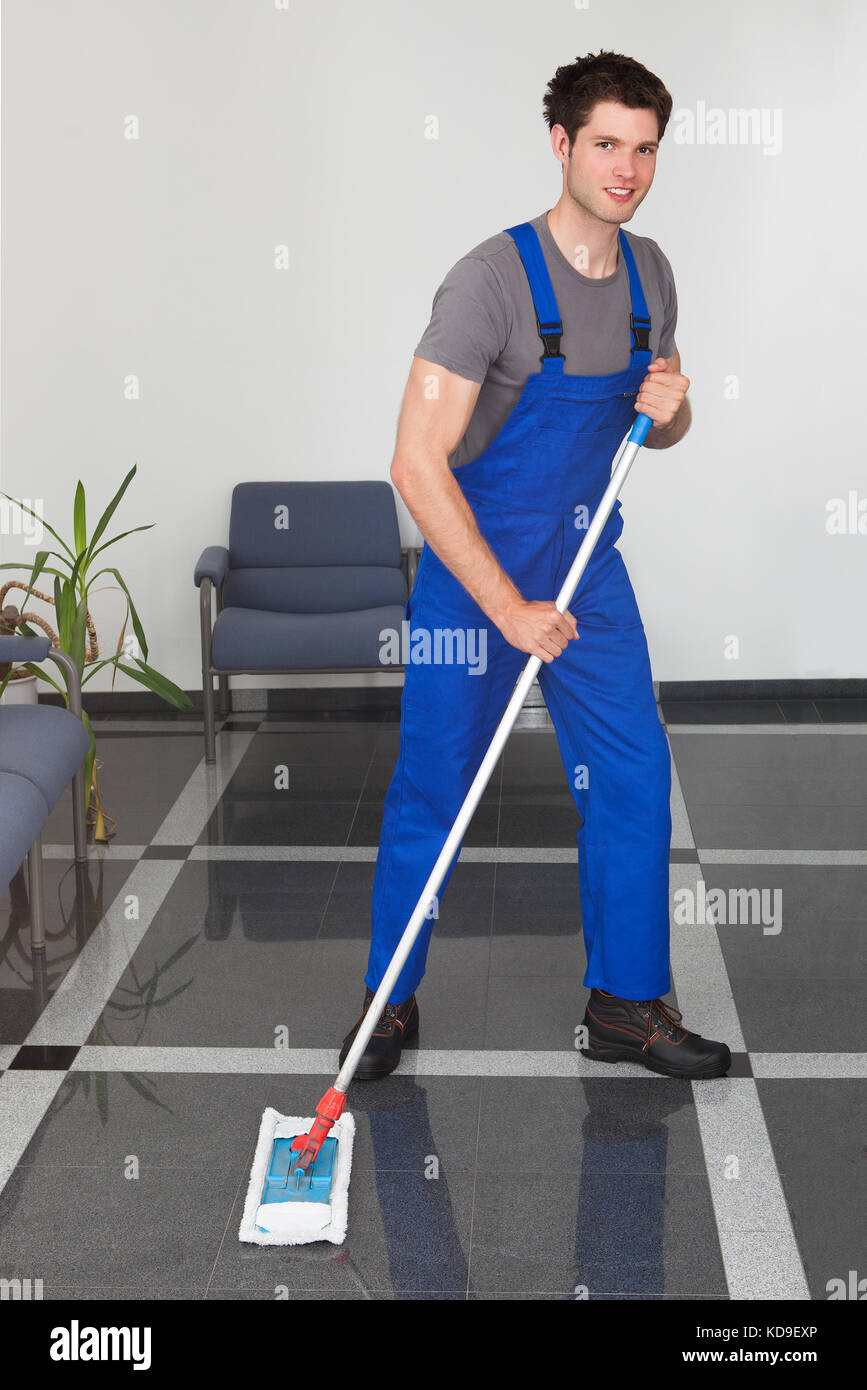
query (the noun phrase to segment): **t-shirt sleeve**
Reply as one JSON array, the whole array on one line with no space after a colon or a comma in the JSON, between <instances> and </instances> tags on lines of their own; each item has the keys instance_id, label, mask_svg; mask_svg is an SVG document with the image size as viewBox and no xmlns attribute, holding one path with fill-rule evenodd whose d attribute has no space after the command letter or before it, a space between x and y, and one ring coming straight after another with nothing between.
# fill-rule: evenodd
<instances>
[{"instance_id":1,"label":"t-shirt sleeve","mask_svg":"<svg viewBox=\"0 0 867 1390\"><path fill-rule=\"evenodd\" d=\"M482 384L491 365L504 352L510 332L509 318L501 284L487 261L477 256L465 256L451 268L434 295L430 321L415 349L414 355L437 364L469 380Z\"/></svg>"},{"instance_id":2,"label":"t-shirt sleeve","mask_svg":"<svg viewBox=\"0 0 867 1390\"><path fill-rule=\"evenodd\" d=\"M675 335L678 313L677 293L672 268L665 254L657 247L662 267L662 292L664 315L658 355L669 358L673 355L676 346Z\"/></svg>"}]
</instances>

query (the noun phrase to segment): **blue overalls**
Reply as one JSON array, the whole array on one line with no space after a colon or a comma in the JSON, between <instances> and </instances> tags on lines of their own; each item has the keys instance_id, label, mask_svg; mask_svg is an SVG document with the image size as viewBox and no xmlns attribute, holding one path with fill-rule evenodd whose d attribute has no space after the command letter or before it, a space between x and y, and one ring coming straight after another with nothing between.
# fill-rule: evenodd
<instances>
[{"instance_id":1,"label":"blue overalls","mask_svg":"<svg viewBox=\"0 0 867 1390\"><path fill-rule=\"evenodd\" d=\"M570 605L579 634L553 662L541 664L539 679L582 825L578 833L580 901L587 960L584 984L634 1001L662 997L670 990L669 955L670 752L655 702L645 633L624 561L615 546L624 526L616 502ZM454 475L475 516L480 532L525 599L554 601L607 484L618 447L636 419L635 400L651 359L649 314L633 256L623 231L618 237L630 284L630 366L598 377L566 374L559 349L562 323L536 231L527 223L510 228L528 276L544 351L541 370L529 375L518 401L494 439L476 459L456 470ZM376 990L498 724L527 655L510 645L427 543L407 609L411 641L402 700L399 756L386 798L372 901L372 937L366 984ZM397 1005L414 993L423 975L434 918L430 915L391 994ZM472 634L460 662L461 649L435 636L457 630ZM486 664L471 659L486 645ZM456 859L439 890L441 900Z\"/></svg>"}]
</instances>

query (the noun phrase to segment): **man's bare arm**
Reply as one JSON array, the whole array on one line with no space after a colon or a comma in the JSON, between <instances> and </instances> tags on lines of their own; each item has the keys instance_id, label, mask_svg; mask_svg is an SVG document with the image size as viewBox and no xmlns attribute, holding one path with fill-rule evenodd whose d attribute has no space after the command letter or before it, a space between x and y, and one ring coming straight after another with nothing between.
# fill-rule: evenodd
<instances>
[{"instance_id":1,"label":"man's bare arm","mask_svg":"<svg viewBox=\"0 0 867 1390\"><path fill-rule=\"evenodd\" d=\"M577 634L574 617L557 613L554 602L527 602L522 596L481 535L473 513L455 479L448 459L465 433L476 403L481 386L429 361L414 356L403 400L390 476L427 542L512 646L551 662Z\"/></svg>"}]
</instances>

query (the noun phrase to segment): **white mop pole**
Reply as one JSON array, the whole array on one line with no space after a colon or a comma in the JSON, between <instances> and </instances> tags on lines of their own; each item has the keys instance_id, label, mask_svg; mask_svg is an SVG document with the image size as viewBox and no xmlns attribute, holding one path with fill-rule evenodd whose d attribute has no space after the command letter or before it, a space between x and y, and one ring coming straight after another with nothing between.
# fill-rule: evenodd
<instances>
[{"instance_id":1,"label":"white mop pole","mask_svg":"<svg viewBox=\"0 0 867 1390\"><path fill-rule=\"evenodd\" d=\"M334 1084L333 1090L345 1094L396 982L416 940L452 860L461 842L542 662L541 658L531 655L518 679L500 722L419 899ZM561 614L568 607L633 462L652 422L646 415L639 414L635 424L621 445L613 464L610 480L555 603Z\"/></svg>"}]
</instances>

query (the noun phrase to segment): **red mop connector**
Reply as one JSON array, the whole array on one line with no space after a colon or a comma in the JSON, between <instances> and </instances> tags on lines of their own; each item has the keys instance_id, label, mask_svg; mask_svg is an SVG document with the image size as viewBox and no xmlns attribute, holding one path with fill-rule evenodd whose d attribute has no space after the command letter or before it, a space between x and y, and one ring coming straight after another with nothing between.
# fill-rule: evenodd
<instances>
[{"instance_id":1,"label":"red mop connector","mask_svg":"<svg viewBox=\"0 0 867 1390\"><path fill-rule=\"evenodd\" d=\"M302 1169L306 1171L313 1165L331 1128L340 1117L346 1104L346 1095L332 1087L325 1093L316 1109L316 1117L309 1133L297 1136L292 1143L292 1149L302 1151L294 1170Z\"/></svg>"}]
</instances>

